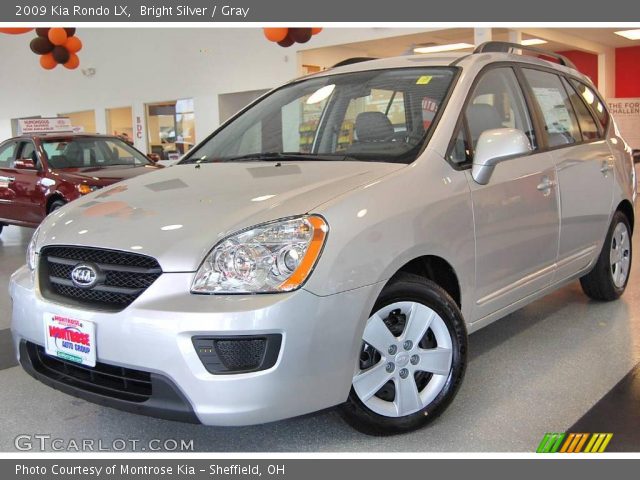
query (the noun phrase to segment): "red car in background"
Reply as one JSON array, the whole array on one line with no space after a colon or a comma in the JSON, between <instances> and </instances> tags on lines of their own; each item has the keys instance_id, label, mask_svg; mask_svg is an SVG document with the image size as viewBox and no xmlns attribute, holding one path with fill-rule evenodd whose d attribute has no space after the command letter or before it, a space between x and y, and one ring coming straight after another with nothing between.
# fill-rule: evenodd
<instances>
[{"instance_id":1,"label":"red car in background","mask_svg":"<svg viewBox=\"0 0 640 480\"><path fill-rule=\"evenodd\" d=\"M9 224L31 227L35 227L51 212L81 196L119 181L162 168L118 137L89 134L35 134L12 138L0 144L0 229Z\"/></svg>"}]
</instances>

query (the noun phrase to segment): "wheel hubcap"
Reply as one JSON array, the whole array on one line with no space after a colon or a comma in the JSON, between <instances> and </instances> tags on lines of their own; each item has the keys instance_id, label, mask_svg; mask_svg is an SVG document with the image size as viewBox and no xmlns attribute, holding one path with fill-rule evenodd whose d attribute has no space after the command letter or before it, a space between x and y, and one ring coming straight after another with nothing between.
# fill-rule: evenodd
<instances>
[{"instance_id":1,"label":"wheel hubcap","mask_svg":"<svg viewBox=\"0 0 640 480\"><path fill-rule=\"evenodd\" d=\"M412 414L422 409L432 402L445 386L452 365L452 340L448 329L443 319L429 307L416 302L396 302L377 311L368 319L363 336L363 350L360 365L353 379L353 387L360 400L371 410L382 415L392 417L400 417ZM363 362L362 358L367 358L368 362Z\"/></svg>"},{"instance_id":2,"label":"wheel hubcap","mask_svg":"<svg viewBox=\"0 0 640 480\"><path fill-rule=\"evenodd\" d=\"M625 284L629 273L631 249L628 229L624 223L618 223L614 230L611 241L610 258L611 271L613 282L617 288L622 288Z\"/></svg>"}]
</instances>

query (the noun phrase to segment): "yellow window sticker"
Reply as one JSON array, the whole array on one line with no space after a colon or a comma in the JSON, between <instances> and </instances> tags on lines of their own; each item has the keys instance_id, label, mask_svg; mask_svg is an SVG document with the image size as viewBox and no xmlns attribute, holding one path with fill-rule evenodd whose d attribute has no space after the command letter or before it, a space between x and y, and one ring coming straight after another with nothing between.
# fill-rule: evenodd
<instances>
[{"instance_id":1,"label":"yellow window sticker","mask_svg":"<svg viewBox=\"0 0 640 480\"><path fill-rule=\"evenodd\" d=\"M420 77L419 77L416 82L416 84L420 85L424 85L429 84L433 77L431 76L425 75Z\"/></svg>"}]
</instances>

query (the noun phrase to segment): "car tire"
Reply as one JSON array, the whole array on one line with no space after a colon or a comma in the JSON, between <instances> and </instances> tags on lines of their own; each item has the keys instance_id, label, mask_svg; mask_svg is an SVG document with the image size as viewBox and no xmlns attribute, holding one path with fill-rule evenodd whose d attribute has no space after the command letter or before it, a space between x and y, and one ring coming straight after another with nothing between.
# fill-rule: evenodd
<instances>
[{"instance_id":1,"label":"car tire","mask_svg":"<svg viewBox=\"0 0 640 480\"><path fill-rule=\"evenodd\" d=\"M458 306L448 293L434 282L413 274L400 274L393 278L381 292L365 327L359 361L347 401L338 410L347 423L362 433L381 436L405 433L423 427L436 419L453 400L463 379L467 361L467 334L465 322Z\"/></svg>"},{"instance_id":2,"label":"car tire","mask_svg":"<svg viewBox=\"0 0 640 480\"><path fill-rule=\"evenodd\" d=\"M4 224L0 224L0 234L2 233L4 226Z\"/></svg>"},{"instance_id":3,"label":"car tire","mask_svg":"<svg viewBox=\"0 0 640 480\"><path fill-rule=\"evenodd\" d=\"M48 214L49 214L60 208L66 204L67 202L59 199L52 202L49 208Z\"/></svg>"},{"instance_id":4,"label":"car tire","mask_svg":"<svg viewBox=\"0 0 640 480\"><path fill-rule=\"evenodd\" d=\"M621 211L616 211L613 217L597 262L592 270L580 279L581 286L585 294L594 300L603 301L612 301L618 299L624 291L628 282L632 257L632 240L631 230L628 218Z\"/></svg>"}]
</instances>

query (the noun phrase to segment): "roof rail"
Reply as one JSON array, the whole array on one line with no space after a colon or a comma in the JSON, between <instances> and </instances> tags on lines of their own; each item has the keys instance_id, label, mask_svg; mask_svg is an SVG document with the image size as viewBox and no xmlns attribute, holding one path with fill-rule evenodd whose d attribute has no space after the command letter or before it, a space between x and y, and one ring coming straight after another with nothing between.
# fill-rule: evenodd
<instances>
[{"instance_id":1,"label":"roof rail","mask_svg":"<svg viewBox=\"0 0 640 480\"><path fill-rule=\"evenodd\" d=\"M474 50L473 54L491 52L514 53L514 50L523 50L553 58L559 61L560 64L570 68L576 69L576 68L572 61L562 55L541 49L520 44L500 41L489 41L481 44Z\"/></svg>"},{"instance_id":2,"label":"roof rail","mask_svg":"<svg viewBox=\"0 0 640 480\"><path fill-rule=\"evenodd\" d=\"M373 60L377 60L379 58L373 57L351 57L353 58L348 58L337 63L330 68L335 68L354 64Z\"/></svg>"}]
</instances>

